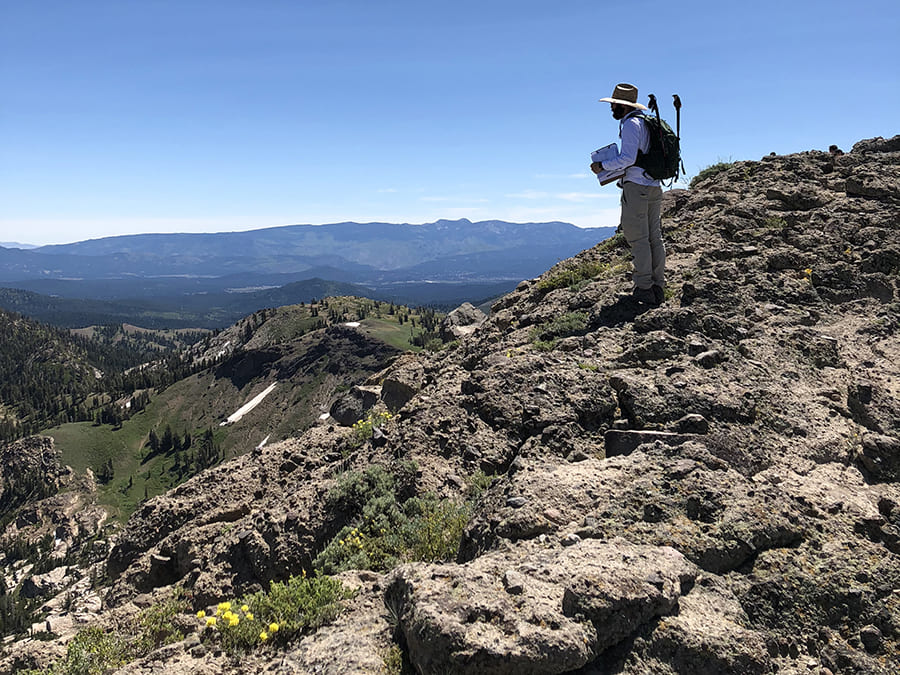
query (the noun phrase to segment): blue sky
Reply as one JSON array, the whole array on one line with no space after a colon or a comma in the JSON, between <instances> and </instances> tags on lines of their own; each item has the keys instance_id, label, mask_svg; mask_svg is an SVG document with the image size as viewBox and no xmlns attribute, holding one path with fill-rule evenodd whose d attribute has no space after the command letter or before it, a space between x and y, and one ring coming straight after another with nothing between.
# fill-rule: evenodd
<instances>
[{"instance_id":1,"label":"blue sky","mask_svg":"<svg viewBox=\"0 0 900 675\"><path fill-rule=\"evenodd\" d=\"M860 138L900 134L900 3L889 1L625 2L599 0L406 2L265 0L45 0L40 2L0 1L0 240L42 244L141 232L233 231L299 223L360 222L429 222L442 218L499 219L517 222L561 220L585 227L617 224L619 191L613 184L601 188L587 168L591 150L616 140L617 124L599 98L610 95L616 82L631 82L661 100L663 113L674 124L671 93L681 95L684 163L689 176L715 162L839 146L847 150Z\"/></svg>"}]
</instances>

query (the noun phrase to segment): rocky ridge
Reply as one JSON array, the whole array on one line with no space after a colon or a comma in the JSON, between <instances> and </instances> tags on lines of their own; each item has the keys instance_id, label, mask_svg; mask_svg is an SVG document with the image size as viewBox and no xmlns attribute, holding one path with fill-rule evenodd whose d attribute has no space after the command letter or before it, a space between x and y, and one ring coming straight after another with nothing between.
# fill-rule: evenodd
<instances>
[{"instance_id":1,"label":"rocky ridge","mask_svg":"<svg viewBox=\"0 0 900 675\"><path fill-rule=\"evenodd\" d=\"M895 336L900 313L900 137L859 142L851 152L811 152L733 163L686 190L668 191L664 206L670 276L667 302L655 309L635 304L628 295L628 255L620 240L614 238L561 263L495 303L490 317L434 354L402 356L359 391L347 393L355 405L394 413L372 439L358 446L351 430L331 420L294 439L249 452L147 502L128 523L106 560L105 626L178 583L190 590L194 610L306 570L345 525L359 522L361 512L328 497L342 475L376 465L417 467L402 492L461 500L471 497L471 475L494 476L476 502L454 561L410 562L383 573L364 571L342 577L358 591L338 620L281 651L261 649L236 661L202 646L196 633L120 670L124 672L379 672L392 645L401 645L405 667L424 673L893 673L900 667L900 352ZM31 665L48 665L34 649Z\"/></svg>"}]
</instances>

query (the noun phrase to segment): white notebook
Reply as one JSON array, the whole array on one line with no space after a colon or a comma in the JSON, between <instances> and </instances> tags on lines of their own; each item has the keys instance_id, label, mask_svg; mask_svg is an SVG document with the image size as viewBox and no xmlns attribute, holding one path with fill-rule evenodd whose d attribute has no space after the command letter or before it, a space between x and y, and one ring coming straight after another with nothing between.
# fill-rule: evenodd
<instances>
[{"instance_id":1,"label":"white notebook","mask_svg":"<svg viewBox=\"0 0 900 675\"><path fill-rule=\"evenodd\" d=\"M607 161L618 156L618 148L616 143L612 143L591 153L591 162L602 162Z\"/></svg>"},{"instance_id":2,"label":"white notebook","mask_svg":"<svg viewBox=\"0 0 900 675\"><path fill-rule=\"evenodd\" d=\"M619 153L618 148L616 143L612 143L591 153L591 162L603 162L617 157ZM623 176L625 172L624 168L611 171L602 171L596 175L601 185L605 185Z\"/></svg>"}]
</instances>

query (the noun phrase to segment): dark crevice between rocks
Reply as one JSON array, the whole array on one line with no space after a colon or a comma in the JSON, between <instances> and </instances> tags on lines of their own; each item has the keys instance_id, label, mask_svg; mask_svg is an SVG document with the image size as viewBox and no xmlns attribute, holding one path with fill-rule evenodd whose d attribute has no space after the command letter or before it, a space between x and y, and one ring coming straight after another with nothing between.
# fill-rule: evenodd
<instances>
[{"instance_id":1,"label":"dark crevice between rocks","mask_svg":"<svg viewBox=\"0 0 900 675\"><path fill-rule=\"evenodd\" d=\"M627 662L631 654L635 652L637 644L646 642L648 638L657 628L662 617L655 617L649 621L619 642L600 653L594 660L583 667L563 675L613 675L617 673L627 672Z\"/></svg>"},{"instance_id":2,"label":"dark crevice between rocks","mask_svg":"<svg viewBox=\"0 0 900 675\"><path fill-rule=\"evenodd\" d=\"M402 606L398 605L399 597L388 593L383 593L383 602L386 610L387 620L391 630L391 642L399 649L400 663L392 662L393 667L399 665L400 671L393 670L389 671L394 675L416 675L416 671L410 659L408 646L405 633L403 629L401 620L402 614ZM387 663L389 655L385 655L385 663ZM383 672L388 672L386 667Z\"/></svg>"},{"instance_id":3,"label":"dark crevice between rocks","mask_svg":"<svg viewBox=\"0 0 900 675\"><path fill-rule=\"evenodd\" d=\"M867 383L858 383L848 389L847 406L851 414L853 421L869 430L880 434L883 433L881 426L877 423L868 410L868 406L872 403L873 397L873 389L871 384Z\"/></svg>"},{"instance_id":4,"label":"dark crevice between rocks","mask_svg":"<svg viewBox=\"0 0 900 675\"><path fill-rule=\"evenodd\" d=\"M633 323L638 317L655 308L648 305L643 305L634 300L629 293L619 296L612 304L601 307L593 311L589 319L589 333L604 328L615 328Z\"/></svg>"}]
</instances>

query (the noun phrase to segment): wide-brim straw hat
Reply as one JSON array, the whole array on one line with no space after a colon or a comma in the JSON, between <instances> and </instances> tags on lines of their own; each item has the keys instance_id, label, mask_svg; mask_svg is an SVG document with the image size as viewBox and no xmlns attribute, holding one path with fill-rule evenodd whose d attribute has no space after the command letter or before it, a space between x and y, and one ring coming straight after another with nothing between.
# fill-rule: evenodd
<instances>
[{"instance_id":1,"label":"wide-brim straw hat","mask_svg":"<svg viewBox=\"0 0 900 675\"><path fill-rule=\"evenodd\" d=\"M637 102L638 94L638 90L635 86L625 83L619 83L615 88L611 97L598 99L602 102L616 103L632 107L641 110L647 110L647 107Z\"/></svg>"}]
</instances>

